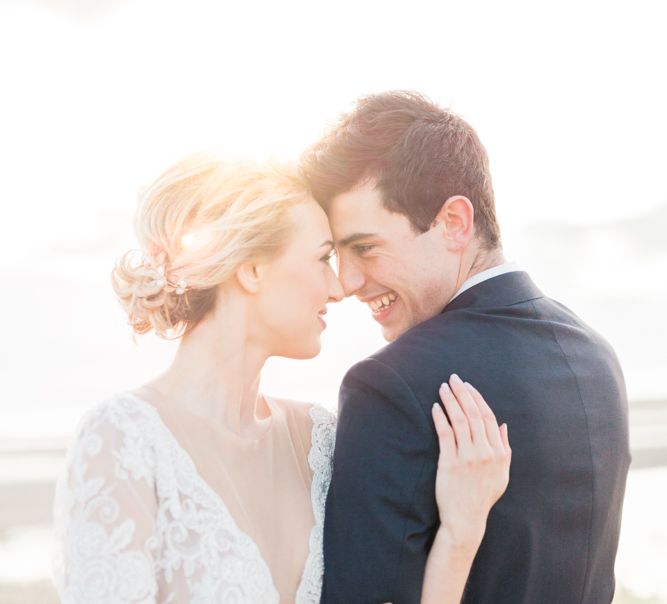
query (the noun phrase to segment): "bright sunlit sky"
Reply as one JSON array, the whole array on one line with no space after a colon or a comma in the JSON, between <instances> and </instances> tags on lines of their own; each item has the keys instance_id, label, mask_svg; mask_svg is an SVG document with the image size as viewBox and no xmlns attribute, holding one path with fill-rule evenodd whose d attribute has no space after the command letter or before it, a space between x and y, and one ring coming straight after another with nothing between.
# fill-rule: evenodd
<instances>
[{"instance_id":1,"label":"bright sunlit sky","mask_svg":"<svg viewBox=\"0 0 667 604\"><path fill-rule=\"evenodd\" d=\"M127 336L110 296L107 273L115 257L132 245L131 221L138 190L178 158L198 149L217 149L230 156L296 158L330 120L349 108L358 95L390 88L414 88L462 114L477 129L489 152L501 225L509 257L534 224L600 225L642 218L667 203L667 112L665 10L662 2L347 2L225 2L129 0L4 0L0 5L0 156L1 168L0 268L3 315L14 318L6 329L0 376L10 388L7 401L63 400L66 389L81 379L81 361L111 332ZM371 322L358 308L344 305L348 314L330 322L329 347L343 345L342 327ZM643 259L636 256L625 264L616 259L605 283L636 288L632 265ZM69 296L68 322L84 322L71 332L51 320L49 308L66 306L63 296ZM124 370L112 361L121 349L118 338L87 379L100 383L100 364ZM330 377L327 397L351 356L342 352ZM376 329L355 352L368 353L381 343ZM567 273L572 269L566 236L563 263L550 271ZM83 389L80 400L118 384L104 379L102 387ZM656 392L641 388L641 377L632 386L640 396ZM667 268L663 256L644 266ZM336 353L319 361L321 374ZM94 305L109 313L88 315ZM28 302L14 295L30 290ZM623 349L622 335L611 341ZM654 268L641 278L652 281Z\"/></svg>"}]
</instances>

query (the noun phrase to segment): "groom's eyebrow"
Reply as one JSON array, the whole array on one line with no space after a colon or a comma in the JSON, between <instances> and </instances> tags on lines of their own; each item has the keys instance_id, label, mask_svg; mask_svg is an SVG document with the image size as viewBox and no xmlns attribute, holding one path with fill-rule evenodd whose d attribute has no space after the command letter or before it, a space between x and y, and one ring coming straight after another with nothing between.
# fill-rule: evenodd
<instances>
[{"instance_id":1,"label":"groom's eyebrow","mask_svg":"<svg viewBox=\"0 0 667 604\"><path fill-rule=\"evenodd\" d=\"M350 245L360 240L370 238L377 235L374 233L355 233L339 241L337 245L341 247L345 247Z\"/></svg>"}]
</instances>

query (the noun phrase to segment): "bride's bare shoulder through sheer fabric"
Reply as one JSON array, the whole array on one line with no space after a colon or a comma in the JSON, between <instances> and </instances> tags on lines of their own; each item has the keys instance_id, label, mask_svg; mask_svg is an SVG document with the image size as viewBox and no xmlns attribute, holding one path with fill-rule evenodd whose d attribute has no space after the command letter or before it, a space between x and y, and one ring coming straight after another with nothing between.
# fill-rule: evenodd
<instances>
[{"instance_id":1,"label":"bride's bare shoulder through sheer fabric","mask_svg":"<svg viewBox=\"0 0 667 604\"><path fill-rule=\"evenodd\" d=\"M335 432L335 417L320 406L270 399L272 422L260 438L241 442L233 433L212 435L198 418L165 413L163 419L159 408L129 392L114 397L87 413L68 452L67 475L58 484L56 500L56 524L59 542L57 582L63 602L280 602L319 602L322 572L322 526ZM180 435L188 433L193 441L183 442L167 425L178 419L181 423ZM202 446L191 447L195 440Z\"/></svg>"}]
</instances>

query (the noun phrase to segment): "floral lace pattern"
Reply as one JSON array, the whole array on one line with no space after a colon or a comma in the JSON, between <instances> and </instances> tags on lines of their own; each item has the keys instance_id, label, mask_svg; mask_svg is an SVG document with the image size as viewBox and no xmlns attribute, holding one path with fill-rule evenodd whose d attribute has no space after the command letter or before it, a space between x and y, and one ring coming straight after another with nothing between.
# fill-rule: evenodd
<instances>
[{"instance_id":1,"label":"floral lace pattern","mask_svg":"<svg viewBox=\"0 0 667 604\"><path fill-rule=\"evenodd\" d=\"M162 422L156 410L147 403L127 394L104 403L91 411L83 420L78 437L67 453L67 478L58 482L55 501L55 524L58 547L54 567L56 584L63 603L161 603L278 604L279 600L270 572L255 543L239 529L224 503L213 489L198 475L193 461ZM308 461L312 472L311 497L315 521L309 540L309 552L296 600L298 604L319 603L323 572L322 540L325 502L331 476L331 463L335 433L335 419L327 410L311 406L312 440Z\"/></svg>"},{"instance_id":2,"label":"floral lace pattern","mask_svg":"<svg viewBox=\"0 0 667 604\"><path fill-rule=\"evenodd\" d=\"M309 553L301 583L297 592L296 602L300 604L312 603L319 604L324 571L323 550L323 531L326 499L332 475L332 462L335 439L335 419L332 414L320 407L314 406L310 410L310 415L313 423L312 438L312 443L308 458L309 464L313 474L313 478L311 486L311 496L315 522L309 538Z\"/></svg>"}]
</instances>

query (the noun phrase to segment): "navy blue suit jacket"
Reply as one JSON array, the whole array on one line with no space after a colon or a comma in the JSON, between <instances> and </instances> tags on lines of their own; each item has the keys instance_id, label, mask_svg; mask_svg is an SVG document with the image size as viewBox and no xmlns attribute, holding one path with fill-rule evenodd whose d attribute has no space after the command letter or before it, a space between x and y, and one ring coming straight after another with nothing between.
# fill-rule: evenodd
<instances>
[{"instance_id":1,"label":"navy blue suit jacket","mask_svg":"<svg viewBox=\"0 0 667 604\"><path fill-rule=\"evenodd\" d=\"M349 371L341 385L337 436L324 530L325 573L322 596L323 604L418 603L429 549L440 521L433 493L439 448L431 417L431 406L438 398L438 386L454 372L477 387L495 412L499 422L507 422L513 454L509 488L490 513L486 533L472 569L463 602L467 604L609 604L614 592L614 564L620 529L622 501L630 458L625 384L616 356L608 344L568 309L543 295L525 272L511 272L489 279L460 294L439 315L419 325Z\"/></svg>"}]
</instances>

